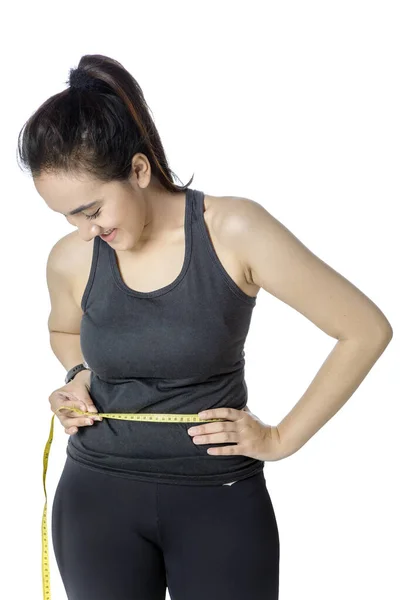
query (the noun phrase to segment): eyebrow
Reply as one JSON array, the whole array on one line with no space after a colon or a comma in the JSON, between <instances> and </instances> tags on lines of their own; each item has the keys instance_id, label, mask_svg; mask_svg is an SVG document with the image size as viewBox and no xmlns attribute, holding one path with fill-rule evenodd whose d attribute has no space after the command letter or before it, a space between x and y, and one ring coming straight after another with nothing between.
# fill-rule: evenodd
<instances>
[{"instance_id":1,"label":"eyebrow","mask_svg":"<svg viewBox=\"0 0 400 600\"><path fill-rule=\"evenodd\" d=\"M65 216L71 216L79 213L86 209L91 207L100 202L102 201L100 200L96 200L88 204L79 206L79 207L66 214L63 215Z\"/></svg>"}]
</instances>

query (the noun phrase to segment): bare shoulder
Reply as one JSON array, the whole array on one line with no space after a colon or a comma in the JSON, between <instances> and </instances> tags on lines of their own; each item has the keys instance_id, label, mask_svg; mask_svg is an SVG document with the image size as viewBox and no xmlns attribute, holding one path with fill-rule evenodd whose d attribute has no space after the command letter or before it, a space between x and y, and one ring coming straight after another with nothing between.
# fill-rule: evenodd
<instances>
[{"instance_id":1,"label":"bare shoulder","mask_svg":"<svg viewBox=\"0 0 400 600\"><path fill-rule=\"evenodd\" d=\"M206 206L209 205L206 212L206 219L213 236L223 248L231 254L240 265L245 283L247 287L247 293L254 296L259 291L261 286L253 280L250 266L243 248L248 242L249 237L249 233L252 229L254 221L259 218L262 211L268 218L269 213L256 201L244 197L230 196L206 196Z\"/></svg>"},{"instance_id":2,"label":"bare shoulder","mask_svg":"<svg viewBox=\"0 0 400 600\"><path fill-rule=\"evenodd\" d=\"M73 276L78 274L77 269L82 266L82 261L87 257L91 258L92 252L93 240L86 242L81 239L77 230L67 234L61 238L55 243L50 252L48 261L51 267L61 272L62 271L67 275Z\"/></svg>"},{"instance_id":3,"label":"bare shoulder","mask_svg":"<svg viewBox=\"0 0 400 600\"><path fill-rule=\"evenodd\" d=\"M275 220L273 216L259 203L254 200L245 197L227 196L220 197L212 197L213 201L218 208L215 212L219 214L215 219L215 225L218 229L220 234L226 237L228 242L229 239L235 239L235 235L243 233L252 228L254 221L261 217L265 220Z\"/></svg>"},{"instance_id":4,"label":"bare shoulder","mask_svg":"<svg viewBox=\"0 0 400 600\"><path fill-rule=\"evenodd\" d=\"M223 243L231 247L243 264L249 281L260 288L266 283L256 276L253 257L260 255L260 251L276 252L280 244L282 250L291 250L288 246L289 240L295 246L291 249L297 249L301 242L275 217L262 205L258 202L249 198L229 196L221 198L220 209L214 221L217 234ZM265 265L266 253L261 259ZM262 240L262 249L259 245Z\"/></svg>"},{"instance_id":5,"label":"bare shoulder","mask_svg":"<svg viewBox=\"0 0 400 600\"><path fill-rule=\"evenodd\" d=\"M60 238L54 245L51 250L49 255L47 268L61 274L70 288L78 306L80 306L81 288L84 287L89 276L93 249L93 239L88 242L82 240L77 229Z\"/></svg>"}]
</instances>

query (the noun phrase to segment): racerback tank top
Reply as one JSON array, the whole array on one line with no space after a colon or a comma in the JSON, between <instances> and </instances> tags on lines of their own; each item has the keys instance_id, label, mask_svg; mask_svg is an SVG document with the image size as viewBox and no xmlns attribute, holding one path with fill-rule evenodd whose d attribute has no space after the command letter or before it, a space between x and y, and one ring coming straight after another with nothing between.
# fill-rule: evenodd
<instances>
[{"instance_id":1,"label":"racerback tank top","mask_svg":"<svg viewBox=\"0 0 400 600\"><path fill-rule=\"evenodd\" d=\"M91 370L90 381L90 395L98 411L108 413L173 413L196 414L202 410L221 407L244 408L247 402L244 346L256 300L242 291L225 270L214 249L204 219L204 193L187 187L185 202L185 251L182 269L173 282L159 289L148 292L135 291L126 285L122 278L114 249L97 235L94 239L91 269L81 302L82 312L80 339L82 353ZM196 485L218 485L248 477L262 470L265 462L242 455L208 455L206 449L235 443L195 444L186 430L201 423L175 423L114 420L105 418L91 426L80 427L68 440L67 455L87 467L142 481Z\"/></svg>"}]
</instances>

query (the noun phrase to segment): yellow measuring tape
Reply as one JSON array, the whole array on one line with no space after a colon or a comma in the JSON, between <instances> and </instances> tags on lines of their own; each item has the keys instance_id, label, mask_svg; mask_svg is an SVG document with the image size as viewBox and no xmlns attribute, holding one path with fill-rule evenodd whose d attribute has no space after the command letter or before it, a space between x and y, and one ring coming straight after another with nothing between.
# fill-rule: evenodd
<instances>
[{"instance_id":1,"label":"yellow measuring tape","mask_svg":"<svg viewBox=\"0 0 400 600\"><path fill-rule=\"evenodd\" d=\"M54 418L57 412L63 409L76 412L82 415L90 417L96 416L100 416L104 418L137 421L162 422L176 422L180 423L185 422L202 422L223 421L226 419L200 419L197 414L161 413L92 413L83 411L79 409L66 406L61 406L52 417L49 437L45 447L43 462L43 484L45 496L45 503L42 521L42 570L43 596L44 600L50 600L51 596L50 591L50 575L48 549L47 516L47 496L45 483L50 447L53 439L54 423Z\"/></svg>"}]
</instances>

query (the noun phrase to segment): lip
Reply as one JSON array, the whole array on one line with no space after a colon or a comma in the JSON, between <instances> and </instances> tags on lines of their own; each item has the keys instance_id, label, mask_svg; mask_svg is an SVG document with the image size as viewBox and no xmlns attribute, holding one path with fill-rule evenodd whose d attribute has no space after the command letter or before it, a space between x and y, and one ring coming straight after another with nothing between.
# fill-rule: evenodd
<instances>
[{"instance_id":1,"label":"lip","mask_svg":"<svg viewBox=\"0 0 400 600\"><path fill-rule=\"evenodd\" d=\"M117 228L114 228L112 232L110 234L106 235L100 235L101 239L102 239L107 242L112 242L115 237L117 232Z\"/></svg>"}]
</instances>

